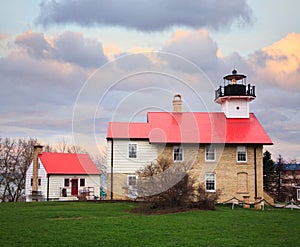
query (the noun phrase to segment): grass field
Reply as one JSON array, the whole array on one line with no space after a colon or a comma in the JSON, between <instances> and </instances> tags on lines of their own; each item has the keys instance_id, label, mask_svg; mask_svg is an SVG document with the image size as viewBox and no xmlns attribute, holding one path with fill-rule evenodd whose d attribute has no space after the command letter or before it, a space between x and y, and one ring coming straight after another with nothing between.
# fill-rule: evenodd
<instances>
[{"instance_id":1,"label":"grass field","mask_svg":"<svg viewBox=\"0 0 300 247\"><path fill-rule=\"evenodd\" d=\"M194 211L163 215L140 215L127 212L134 207L135 203L101 203L79 202L47 202L43 203L0 203L0 246L299 246L299 234L300 210L266 208L265 212L251 209L236 208L232 211L230 206L217 206L217 211Z\"/></svg>"}]
</instances>

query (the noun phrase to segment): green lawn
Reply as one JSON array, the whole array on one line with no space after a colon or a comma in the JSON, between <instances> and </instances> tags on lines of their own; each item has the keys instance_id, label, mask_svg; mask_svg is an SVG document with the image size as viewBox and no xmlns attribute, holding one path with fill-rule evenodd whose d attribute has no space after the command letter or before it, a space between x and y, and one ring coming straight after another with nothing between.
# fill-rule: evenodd
<instances>
[{"instance_id":1,"label":"green lawn","mask_svg":"<svg viewBox=\"0 0 300 247\"><path fill-rule=\"evenodd\" d=\"M195 211L164 215L141 215L129 213L128 210L135 207L135 203L100 203L78 202L47 202L43 203L0 203L0 246L295 246L299 245L299 234L300 210L266 208L265 212L252 209L243 209L237 206L233 211L230 206L217 206L217 211Z\"/></svg>"}]
</instances>

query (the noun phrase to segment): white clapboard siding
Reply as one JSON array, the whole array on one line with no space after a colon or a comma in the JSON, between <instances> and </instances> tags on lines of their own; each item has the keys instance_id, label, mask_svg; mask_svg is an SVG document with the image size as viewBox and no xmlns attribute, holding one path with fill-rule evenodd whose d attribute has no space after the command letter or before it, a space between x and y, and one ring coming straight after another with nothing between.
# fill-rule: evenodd
<instances>
[{"instance_id":1,"label":"white clapboard siding","mask_svg":"<svg viewBox=\"0 0 300 247\"><path fill-rule=\"evenodd\" d=\"M152 145L146 140L137 140L133 141L125 140L113 140L113 173L135 173L139 169L147 164L149 164L157 158L157 149L156 145ZM128 147L129 143L137 143L137 158L128 158ZM111 140L109 140L107 144L108 166L109 168L111 165ZM111 172L110 167L107 172L109 173Z\"/></svg>"},{"instance_id":2,"label":"white clapboard siding","mask_svg":"<svg viewBox=\"0 0 300 247\"><path fill-rule=\"evenodd\" d=\"M78 193L80 193L80 192L83 188L92 187L94 188L94 194L95 196L99 196L100 192L100 176L98 175L50 175L49 178L49 199L53 199L61 197L61 188L67 188L65 187L64 186L64 179L66 178L70 178L70 179L74 178L78 179ZM85 186L80 186L79 182L80 180L81 179L85 179ZM71 191L71 181L69 187Z\"/></svg>"},{"instance_id":3,"label":"white clapboard siding","mask_svg":"<svg viewBox=\"0 0 300 247\"><path fill-rule=\"evenodd\" d=\"M41 179L41 184L42 185L38 186L38 191L41 191L43 196L44 196L44 199L46 199L47 189L47 174L45 169L41 161L39 160L38 178ZM31 201L32 190L31 181L33 173L33 162L32 162L28 169L26 173L25 192L26 197L26 201Z\"/></svg>"}]
</instances>

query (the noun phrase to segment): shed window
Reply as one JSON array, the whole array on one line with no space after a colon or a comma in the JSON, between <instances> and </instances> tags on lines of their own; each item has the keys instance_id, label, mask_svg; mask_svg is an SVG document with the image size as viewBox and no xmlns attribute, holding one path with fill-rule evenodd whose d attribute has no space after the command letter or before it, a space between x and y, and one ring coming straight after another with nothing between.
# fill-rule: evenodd
<instances>
[{"instance_id":1,"label":"shed window","mask_svg":"<svg viewBox=\"0 0 300 247\"><path fill-rule=\"evenodd\" d=\"M137 144L133 144L131 142L128 146L128 157L131 158L137 158Z\"/></svg>"},{"instance_id":2,"label":"shed window","mask_svg":"<svg viewBox=\"0 0 300 247\"><path fill-rule=\"evenodd\" d=\"M85 186L85 180L86 179L82 178L80 180L80 186Z\"/></svg>"},{"instance_id":3,"label":"shed window","mask_svg":"<svg viewBox=\"0 0 300 247\"><path fill-rule=\"evenodd\" d=\"M41 186L41 178L38 178L38 186ZM33 184L33 179L31 177L31 187Z\"/></svg>"},{"instance_id":4,"label":"shed window","mask_svg":"<svg viewBox=\"0 0 300 247\"><path fill-rule=\"evenodd\" d=\"M237 149L237 162L247 162L247 151L245 146L238 146Z\"/></svg>"},{"instance_id":5,"label":"shed window","mask_svg":"<svg viewBox=\"0 0 300 247\"><path fill-rule=\"evenodd\" d=\"M64 180L64 187L69 187L70 185L70 180L71 179L67 178L65 179Z\"/></svg>"},{"instance_id":6,"label":"shed window","mask_svg":"<svg viewBox=\"0 0 300 247\"><path fill-rule=\"evenodd\" d=\"M175 161L179 161L177 162L183 161L183 150L181 146L174 146L173 151L173 160Z\"/></svg>"}]
</instances>

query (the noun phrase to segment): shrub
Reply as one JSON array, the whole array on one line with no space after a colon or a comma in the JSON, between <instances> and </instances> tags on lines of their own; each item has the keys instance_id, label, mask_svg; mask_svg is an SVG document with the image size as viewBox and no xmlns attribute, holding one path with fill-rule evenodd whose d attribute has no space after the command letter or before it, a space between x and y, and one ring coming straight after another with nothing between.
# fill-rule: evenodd
<instances>
[{"instance_id":1,"label":"shrub","mask_svg":"<svg viewBox=\"0 0 300 247\"><path fill-rule=\"evenodd\" d=\"M173 212L174 209L183 210L194 208L214 210L215 208L215 201L217 200L218 194L206 193L202 187L194 188L195 181L188 176L188 165L184 163L178 163L174 164L171 160L162 158L139 170L137 173L139 177L138 182L138 195L143 198L146 203L143 207L148 209L163 210L171 209Z\"/></svg>"}]
</instances>

